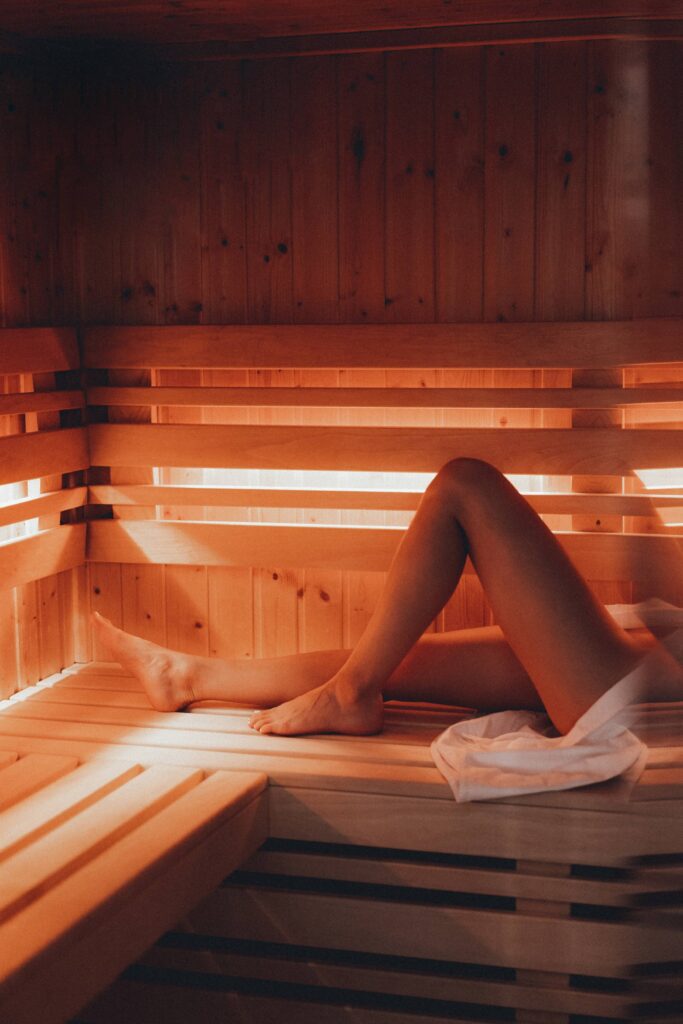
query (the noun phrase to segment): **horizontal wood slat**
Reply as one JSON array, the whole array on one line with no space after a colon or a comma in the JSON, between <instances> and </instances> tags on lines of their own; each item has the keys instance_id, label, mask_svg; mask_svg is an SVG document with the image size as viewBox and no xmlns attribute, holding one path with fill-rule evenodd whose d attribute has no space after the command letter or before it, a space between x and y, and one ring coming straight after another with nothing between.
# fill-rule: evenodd
<instances>
[{"instance_id":1,"label":"horizontal wood slat","mask_svg":"<svg viewBox=\"0 0 683 1024\"><path fill-rule=\"evenodd\" d=\"M67 1019L143 950L261 844L266 835L265 808L261 799L266 780L262 774L247 775L219 772L206 779L203 771L158 765L126 779L118 778L115 787L2 863L0 873L9 883L2 888L3 902L23 903L0 927L0 1016L13 1024L28 1024L38 1019L51 1024Z\"/></svg>"},{"instance_id":2,"label":"horizontal wood slat","mask_svg":"<svg viewBox=\"0 0 683 1024\"><path fill-rule=\"evenodd\" d=\"M91 327L85 331L84 365L91 368L181 367L433 367L598 367L679 361L681 357L681 318L664 317L651 319L607 322L417 324L309 325L246 325Z\"/></svg>"},{"instance_id":3,"label":"horizontal wood slat","mask_svg":"<svg viewBox=\"0 0 683 1024\"><path fill-rule=\"evenodd\" d=\"M353 408L473 408L613 408L660 404L683 403L683 386L658 388L501 388L412 388L258 387L93 387L87 391L88 405L169 405L199 407L277 406Z\"/></svg>"},{"instance_id":4,"label":"horizontal wood slat","mask_svg":"<svg viewBox=\"0 0 683 1024\"><path fill-rule=\"evenodd\" d=\"M79 390L64 391L28 392L0 395L0 415L18 414L32 412L52 411L83 408L85 404L85 394Z\"/></svg>"},{"instance_id":5,"label":"horizontal wood slat","mask_svg":"<svg viewBox=\"0 0 683 1024\"><path fill-rule=\"evenodd\" d=\"M83 563L85 557L86 535L86 524L73 524L59 526L36 534L0 545L0 587L8 589L70 569L75 568Z\"/></svg>"},{"instance_id":6,"label":"horizontal wood slat","mask_svg":"<svg viewBox=\"0 0 683 1024\"><path fill-rule=\"evenodd\" d=\"M0 439L0 484L86 469L90 464L87 443L86 428L78 427L17 435Z\"/></svg>"},{"instance_id":7,"label":"horizontal wood slat","mask_svg":"<svg viewBox=\"0 0 683 1024\"><path fill-rule=\"evenodd\" d=\"M94 562L272 566L306 568L363 569L369 571L386 571L404 531L400 528L203 523L138 521L92 521L88 535L87 558ZM558 534L558 538L582 573L592 580L631 579L649 583L668 592L680 577L682 558L680 546L675 538L657 535L583 534Z\"/></svg>"},{"instance_id":8,"label":"horizontal wood slat","mask_svg":"<svg viewBox=\"0 0 683 1024\"><path fill-rule=\"evenodd\" d=\"M31 373L78 369L80 364L76 334L73 328L65 327L31 327L27 328L0 328L0 374Z\"/></svg>"},{"instance_id":9,"label":"horizontal wood slat","mask_svg":"<svg viewBox=\"0 0 683 1024\"><path fill-rule=\"evenodd\" d=\"M394 996L472 1003L483 1006L521 1008L547 1014L570 1013L607 1017L623 1022L634 1005L633 984L629 993L584 991L566 986L565 979L549 972L545 979L538 971L534 980L526 984L519 978L515 983L495 980L484 971L479 979L460 971L455 963L450 974L445 974L435 965L434 971L417 969L414 960L390 961L385 965L369 963L367 956L344 957L343 953L336 958L325 951L318 958L313 951L304 959L295 945L290 951L281 945L276 949L248 943L222 951L208 937L202 947L178 928L167 943L157 945L144 956L142 962L145 967L197 972L219 978L252 978L256 987L264 982L311 985L347 989L351 1000L353 992L387 993ZM229 986L229 981L217 985L207 976L205 992ZM317 1010L326 1024L330 1024L327 1007ZM409 1024L424 1024L425 1018L407 1016ZM110 991L97 1005L112 1004ZM135 989L129 986L127 1006L135 997ZM429 1024L438 1024L439 1019L429 1014ZM387 1024L398 1024L392 1011ZM299 1016L288 1017L285 1009L284 1020L302 1020ZM96 1016L88 1018L87 1024L96 1024ZM189 1014L198 1012L194 1003ZM371 1023L363 1016L363 1024ZM167 1019L160 1008L159 1015ZM384 862L378 861L380 871ZM143 987L146 998L148 986Z\"/></svg>"},{"instance_id":10,"label":"horizontal wood slat","mask_svg":"<svg viewBox=\"0 0 683 1024\"><path fill-rule=\"evenodd\" d=\"M24 521L28 519L59 513L63 511L84 506L88 492L86 487L77 487L71 489L49 492L33 498L25 498L6 506L0 506L0 527Z\"/></svg>"},{"instance_id":11,"label":"horizontal wood slat","mask_svg":"<svg viewBox=\"0 0 683 1024\"><path fill-rule=\"evenodd\" d=\"M102 761L92 761L69 773L68 777L46 787L32 797L30 802L24 803L3 814L0 842L0 859L4 859L37 838L66 821L142 771L141 766Z\"/></svg>"},{"instance_id":12,"label":"horizontal wood slat","mask_svg":"<svg viewBox=\"0 0 683 1024\"><path fill-rule=\"evenodd\" d=\"M318 508L411 511L417 508L423 492L369 490L260 487L216 487L188 485L131 485L95 485L88 488L88 501L93 504L150 506L159 505L219 507ZM541 514L569 514L582 513L651 516L655 509L678 511L683 502L680 496L664 494L615 494L523 492L534 509Z\"/></svg>"},{"instance_id":13,"label":"horizontal wood slat","mask_svg":"<svg viewBox=\"0 0 683 1024\"><path fill-rule=\"evenodd\" d=\"M629 964L664 959L672 947L674 922L669 928L643 925L638 929L631 925L510 913L441 906L429 908L429 924L425 928L424 905L330 895L245 888L223 888L190 915L189 926L200 934L269 942L290 942L302 946L343 949L400 956L413 956L428 960L492 963L499 966L590 975L624 972Z\"/></svg>"},{"instance_id":14,"label":"horizontal wood slat","mask_svg":"<svg viewBox=\"0 0 683 1024\"><path fill-rule=\"evenodd\" d=\"M89 430L92 465L106 466L155 466L280 469L300 469L413 472L435 472L455 455L486 459L504 472L526 473L630 475L636 469L669 467L683 460L683 434L677 430L617 430L613 428L595 428L582 430L578 444L575 429L375 427L328 427L322 426L94 424Z\"/></svg>"},{"instance_id":15,"label":"horizontal wood slat","mask_svg":"<svg viewBox=\"0 0 683 1024\"><path fill-rule=\"evenodd\" d=\"M644 18L603 17L599 18L512 22L501 24L421 27L417 28L318 34L311 36L285 36L255 39L245 42L231 42L219 39L193 43L171 43L153 46L153 53L162 59L177 61L259 59L292 56L382 52L388 50L404 51L437 47L446 49L461 46L490 45L517 45L530 43L611 39L646 40L683 38L683 21L671 19L648 20Z\"/></svg>"}]
</instances>

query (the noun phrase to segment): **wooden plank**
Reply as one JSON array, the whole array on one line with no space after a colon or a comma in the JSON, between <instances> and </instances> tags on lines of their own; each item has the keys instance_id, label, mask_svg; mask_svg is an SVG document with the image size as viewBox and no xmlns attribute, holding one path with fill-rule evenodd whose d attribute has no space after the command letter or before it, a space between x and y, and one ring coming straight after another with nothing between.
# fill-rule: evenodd
<instances>
[{"instance_id":1,"label":"wooden plank","mask_svg":"<svg viewBox=\"0 0 683 1024\"><path fill-rule=\"evenodd\" d=\"M586 48L582 43L568 43L540 46L538 56L538 158L536 200L536 251L535 316L540 320L580 320L584 314L586 188Z\"/></svg>"},{"instance_id":2,"label":"wooden plank","mask_svg":"<svg viewBox=\"0 0 683 1024\"><path fill-rule=\"evenodd\" d=\"M208 586L208 610L209 652L211 656L225 658L254 657L254 634L252 569L248 567L211 567L207 568Z\"/></svg>"},{"instance_id":3,"label":"wooden plank","mask_svg":"<svg viewBox=\"0 0 683 1024\"><path fill-rule=\"evenodd\" d=\"M332 323L339 318L338 266L338 219L337 204L338 184L336 58L312 57L310 61L296 61L291 63L291 133L289 143L289 156L292 178L292 194L291 207L292 227L293 319L298 323L324 322Z\"/></svg>"},{"instance_id":4,"label":"wooden plank","mask_svg":"<svg viewBox=\"0 0 683 1024\"><path fill-rule=\"evenodd\" d=\"M383 322L385 315L385 134L386 104L385 55L379 54L349 56L338 62L338 80L337 89L339 145L339 302L342 319L352 322Z\"/></svg>"},{"instance_id":5,"label":"wooden plank","mask_svg":"<svg viewBox=\"0 0 683 1024\"><path fill-rule=\"evenodd\" d=\"M202 565L196 566L167 566L164 571L166 636L166 643L170 648L198 656L209 656L209 597L207 575L208 570Z\"/></svg>"},{"instance_id":6,"label":"wooden plank","mask_svg":"<svg viewBox=\"0 0 683 1024\"><path fill-rule=\"evenodd\" d=\"M141 564L138 557L137 564L122 565L121 570L123 615L122 620L122 628L157 644L166 645L166 616L164 580L164 568L148 564Z\"/></svg>"},{"instance_id":7,"label":"wooden plank","mask_svg":"<svg viewBox=\"0 0 683 1024\"><path fill-rule=\"evenodd\" d=\"M5 925L0 939L3 969L2 1010L15 1024L28 1024L38 1016L51 1024L72 1016L164 931L195 904L198 894L207 895L220 879L229 873L263 842L266 832L265 806L259 798L265 784L264 775L239 776L217 773L139 826ZM47 1005L52 1015L46 1016Z\"/></svg>"},{"instance_id":8,"label":"wooden plank","mask_svg":"<svg viewBox=\"0 0 683 1024\"><path fill-rule=\"evenodd\" d=\"M624 971L629 964L665 959L677 946L673 926L615 924L611 922L537 917L526 914L442 906L431 911L429 928L424 927L425 906L376 899L258 889L247 886L222 888L189 916L190 928L201 934L270 942L289 942L299 945L450 961L491 964L505 967L601 976Z\"/></svg>"},{"instance_id":9,"label":"wooden plank","mask_svg":"<svg viewBox=\"0 0 683 1024\"><path fill-rule=\"evenodd\" d=\"M13 328L3 327L0 331L0 373L7 374L27 372L32 373L79 369L80 363L75 330L69 327L27 327ZM64 409L69 406L57 406Z\"/></svg>"},{"instance_id":10,"label":"wooden plank","mask_svg":"<svg viewBox=\"0 0 683 1024\"><path fill-rule=\"evenodd\" d=\"M33 754L20 759L4 770L0 778L3 788L0 797L0 813L30 796L35 792L74 769L78 764L77 759L48 755Z\"/></svg>"},{"instance_id":11,"label":"wooden plank","mask_svg":"<svg viewBox=\"0 0 683 1024\"><path fill-rule=\"evenodd\" d=\"M377 793L402 801L415 797L414 805L398 803L387 807L387 815L403 814L403 808L417 820L424 820L418 810L421 805L427 821L436 820L441 830L446 822L455 820L452 797L447 785L436 769L367 762L353 767L348 761L297 759L269 755L267 767L271 787L285 787L293 791L316 787L326 792L347 793L360 799ZM54 723L47 737L44 725L25 719L10 720L9 715L0 735L0 749L20 753L49 753L76 756L83 761L105 757L111 761L135 761L148 765L162 763L216 770L264 771L264 756L187 747L143 745L137 743L138 730L130 729L122 736L120 727L84 727L76 724ZM632 787L607 784L587 790L555 792L498 801L507 808L513 804L523 809L545 813L548 809L598 811L602 816L623 813ZM628 804L628 819L654 818L665 827L658 839L659 849L651 852L665 852L676 845L676 836L671 837L671 815L680 811L680 771L677 780L664 779L660 785L644 787L643 800ZM380 816L374 837L363 840L375 845L405 848L406 836L400 842L393 831L385 835L385 818ZM609 864L610 849L601 854L601 840L588 848L585 857L578 849L572 860L577 863ZM455 833L443 840L451 845L430 847L433 830L431 826L426 848L439 853L458 851ZM315 838L324 841L336 841L320 822ZM462 851L486 855L487 848L474 845ZM284 838L312 838L314 830L306 832ZM364 816L361 803L351 813ZM557 821L557 835L561 836L565 825ZM559 847L553 859L562 860L564 854ZM534 854L531 846L526 853L530 859ZM408 844L418 842L412 833ZM308 812L300 807L304 821ZM487 832L483 841L489 842L490 836Z\"/></svg>"},{"instance_id":12,"label":"wooden plank","mask_svg":"<svg viewBox=\"0 0 683 1024\"><path fill-rule=\"evenodd\" d=\"M365 367L529 367L592 367L680 361L680 317L660 317L652 319L596 322L530 323L394 324L335 325L319 324L93 327L85 330L84 367L281 367L290 366Z\"/></svg>"},{"instance_id":13,"label":"wooden plank","mask_svg":"<svg viewBox=\"0 0 683 1024\"><path fill-rule=\"evenodd\" d=\"M436 319L440 321L479 321L482 317L484 262L484 84L486 50L473 48L462 50L440 50L435 53L436 239Z\"/></svg>"},{"instance_id":14,"label":"wooden plank","mask_svg":"<svg viewBox=\"0 0 683 1024\"><path fill-rule=\"evenodd\" d=\"M160 744L193 745L200 747L268 754L287 753L293 757L337 759L361 763L366 761L432 767L433 763L427 739L422 736L412 738L412 743L391 743L389 736L374 740L367 738L340 740L336 738L298 738L256 735L241 718L237 720L237 728L228 716L207 713L196 716L178 713L166 713L143 709L97 705L68 705L43 701L24 700L4 710L11 719L23 718L46 722L63 722L125 726L149 731L162 730L157 738Z\"/></svg>"},{"instance_id":15,"label":"wooden plank","mask_svg":"<svg viewBox=\"0 0 683 1024\"><path fill-rule=\"evenodd\" d=\"M550 972L544 976L537 972L537 984L494 980L485 976L481 980L460 974L453 964L452 975L416 970L412 961L395 961L391 967L370 966L365 963L348 963L343 953L336 960L326 955L317 959L313 950L306 960L300 959L294 946L291 956L270 956L257 946L251 951L247 942L241 950L220 952L208 942L206 948L183 945L183 935L176 933L174 946L158 944L146 953L142 960L144 967L178 971L190 971L210 976L206 987L212 985L213 979L248 978L257 982L311 985L362 993L374 992L402 997L483 1004L487 1007L505 1007L580 1014L623 1019L635 1004L635 995L607 992L593 992L563 987L557 976ZM123 993L111 990L96 1003L96 1013L101 1013L101 1007L123 998ZM136 994L129 981L126 990L129 1008ZM416 1024L414 1015L409 1024ZM93 1015L88 1021L98 1019Z\"/></svg>"},{"instance_id":16,"label":"wooden plank","mask_svg":"<svg viewBox=\"0 0 683 1024\"><path fill-rule=\"evenodd\" d=\"M298 489L267 487L233 487L134 485L96 485L89 488L89 504L152 506L166 504L222 508L241 506L301 508L363 509L415 511L424 492L407 490L313 489ZM596 514L613 514L650 517L656 511L664 521L679 514L683 501L680 495L649 492L642 494L602 494L565 492L522 492L529 503L539 514L572 514L590 511Z\"/></svg>"},{"instance_id":17,"label":"wooden plank","mask_svg":"<svg viewBox=\"0 0 683 1024\"><path fill-rule=\"evenodd\" d=\"M656 168L648 190L648 228L651 238L658 239L650 260L645 261L642 271L645 281L643 295L639 296L638 309L656 310L658 314L678 313L683 307L683 293L680 288L681 240L683 236L683 213L676 199L678 184L683 176L683 146L677 132L674 137L673 144L667 145L667 124L676 123L683 114L683 85L679 71L683 53L680 41L663 41L648 49L647 155L649 167Z\"/></svg>"},{"instance_id":18,"label":"wooden plank","mask_svg":"<svg viewBox=\"0 0 683 1024\"><path fill-rule=\"evenodd\" d=\"M81 705L93 704L100 706L153 709L144 691L97 689L83 685L71 687L61 684L44 688L32 696L32 701L39 703L46 702Z\"/></svg>"},{"instance_id":19,"label":"wooden plank","mask_svg":"<svg viewBox=\"0 0 683 1024\"><path fill-rule=\"evenodd\" d=\"M434 190L435 168L434 145L434 53L428 50L411 54L389 53L385 56L386 82L386 200L385 206L386 318L393 322L431 322L434 318Z\"/></svg>"},{"instance_id":20,"label":"wooden plank","mask_svg":"<svg viewBox=\"0 0 683 1024\"><path fill-rule=\"evenodd\" d=\"M658 40L679 39L683 33L680 20L660 14L661 8L640 8L640 16L628 17L622 5L618 9L618 16L611 17L603 7L599 8L604 17L591 17L597 9L583 10L590 17L580 17L575 6L571 8L578 16L553 18L549 8L535 6L529 12L529 18L518 19L519 8L504 12L515 19L499 23L500 12L488 23L443 25L444 7L432 8L432 25L423 24L408 28L395 27L392 13L391 26L379 27L377 21L366 29L336 32L313 32L291 36L291 22L281 26L282 35L274 35L272 31L260 32L256 38L245 40L223 38L188 42L148 44L148 50L158 58L172 61L259 60L280 57L414 50L457 47L482 48L489 46L596 39L624 40L629 39ZM680 7L669 6L670 15L680 15ZM559 14L567 14L567 6L556 9Z\"/></svg>"},{"instance_id":21,"label":"wooden plank","mask_svg":"<svg viewBox=\"0 0 683 1024\"><path fill-rule=\"evenodd\" d=\"M70 390L68 391L43 391L23 392L0 395L0 415L4 415L61 410L83 409L85 403L85 394L79 390Z\"/></svg>"},{"instance_id":22,"label":"wooden plank","mask_svg":"<svg viewBox=\"0 0 683 1024\"><path fill-rule=\"evenodd\" d=\"M153 766L102 798L73 818L61 824L26 847L5 859L0 867L2 890L0 897L0 920L5 921L32 903L39 906L41 895L93 858L188 791L197 787L202 778L202 772L167 766ZM5 937L5 929L0 934L0 943Z\"/></svg>"},{"instance_id":23,"label":"wooden plank","mask_svg":"<svg viewBox=\"0 0 683 1024\"><path fill-rule=\"evenodd\" d=\"M394 528L242 524L136 522L132 521L96 521L91 523L88 536L87 559L93 562L118 562L139 563L141 557L158 564L266 566L276 564L293 568L328 568L386 571L404 531ZM604 580L629 578L649 582L670 592L682 554L675 538L658 535L578 534L557 534L558 538L579 569L587 578Z\"/></svg>"},{"instance_id":24,"label":"wooden plank","mask_svg":"<svg viewBox=\"0 0 683 1024\"><path fill-rule=\"evenodd\" d=\"M83 563L84 558L86 534L85 524L74 524L55 527L40 533L22 538L0 546L0 579L4 588L10 588L20 586L30 581L47 577L59 572L74 568Z\"/></svg>"},{"instance_id":25,"label":"wooden plank","mask_svg":"<svg viewBox=\"0 0 683 1024\"><path fill-rule=\"evenodd\" d=\"M92 611L98 611L120 628L123 624L123 608L121 564L112 565L91 563L87 566L88 580L89 605L86 610L86 614ZM100 650L99 641L93 639L93 658L106 660L107 654L104 649Z\"/></svg>"},{"instance_id":26,"label":"wooden plank","mask_svg":"<svg viewBox=\"0 0 683 1024\"><path fill-rule=\"evenodd\" d=\"M361 408L423 408L432 409L455 408L489 409L522 408L595 408L655 405L665 408L671 403L670 413L673 419L683 401L683 389L681 385L661 388L583 388L578 392L571 388L526 388L520 387L498 388L426 388L422 387L394 388L277 387L273 388L245 387L180 387L158 386L152 388L96 387L88 390L88 403L92 405L174 405L207 407L294 406Z\"/></svg>"},{"instance_id":27,"label":"wooden plank","mask_svg":"<svg viewBox=\"0 0 683 1024\"><path fill-rule=\"evenodd\" d=\"M423 860L397 859L389 851L385 857L370 858L334 853L301 852L266 848L258 852L243 868L250 875L274 875L321 879L380 886L384 885L454 893L472 893L558 902L591 904L595 906L632 906L637 895L645 892L662 891L663 880L632 880L628 878L591 880L570 877L568 865L565 878L542 874L542 864L534 872L522 873L517 870L444 865Z\"/></svg>"},{"instance_id":28,"label":"wooden plank","mask_svg":"<svg viewBox=\"0 0 683 1024\"><path fill-rule=\"evenodd\" d=\"M292 121L292 64L288 62L271 62L264 64L248 62L240 67L241 108L242 128L239 138L239 151L234 154L236 186L240 196L235 198L233 237L244 237L246 266L239 268L236 275L237 287L242 287L243 274L247 319L252 323L291 323L293 316L293 250L292 219L294 182L289 156ZM233 71L224 65L221 74L231 76ZM243 312L229 319L244 320Z\"/></svg>"},{"instance_id":29,"label":"wooden plank","mask_svg":"<svg viewBox=\"0 0 683 1024\"><path fill-rule=\"evenodd\" d=\"M484 298L483 310L485 320L522 321L533 317L535 155L534 124L535 48L531 46L488 48L486 52L486 122L487 126L485 172Z\"/></svg>"},{"instance_id":30,"label":"wooden plank","mask_svg":"<svg viewBox=\"0 0 683 1024\"><path fill-rule=\"evenodd\" d=\"M200 141L201 249L202 284L195 297L201 300L203 314L209 322L238 322L244 319L246 289L244 185L240 173L239 155L241 142L240 127L242 100L242 68L223 64L208 65L195 74L201 93L198 101Z\"/></svg>"},{"instance_id":31,"label":"wooden plank","mask_svg":"<svg viewBox=\"0 0 683 1024\"><path fill-rule=\"evenodd\" d=\"M638 296L647 288L649 260L644 257L650 242L651 221L633 208L634 195L649 206L659 168L652 172L650 160L650 109L652 102L648 75L645 71L651 59L645 42L596 41L588 44L587 222L586 255L589 272L586 276L586 316L591 319L625 318L639 315L642 308L650 305L651 300L639 301ZM663 310L659 300L656 304L657 312Z\"/></svg>"},{"instance_id":32,"label":"wooden plank","mask_svg":"<svg viewBox=\"0 0 683 1024\"><path fill-rule=\"evenodd\" d=\"M0 439L0 483L5 483L84 469L90 464L87 448L86 432L85 428L67 428L67 429L28 433Z\"/></svg>"},{"instance_id":33,"label":"wooden plank","mask_svg":"<svg viewBox=\"0 0 683 1024\"><path fill-rule=\"evenodd\" d=\"M49 492L42 494L36 498L25 498L7 505L0 507L0 526L21 522L36 517L50 515L70 509L78 508L84 505L87 495L87 490L84 486Z\"/></svg>"},{"instance_id":34,"label":"wooden plank","mask_svg":"<svg viewBox=\"0 0 683 1024\"><path fill-rule=\"evenodd\" d=\"M313 469L372 470L434 473L454 456L479 458L491 462L504 472L520 473L591 474L630 475L634 470L671 467L680 457L681 436L679 430L643 430L615 431L608 428L583 431L580 446L572 429L478 428L276 426L228 425L180 425L96 424L89 427L92 462L97 465L181 466L224 467L229 459L233 467L271 469Z\"/></svg>"},{"instance_id":35,"label":"wooden plank","mask_svg":"<svg viewBox=\"0 0 683 1024\"><path fill-rule=\"evenodd\" d=\"M141 772L142 768L138 765L94 760L70 772L67 776L46 786L21 804L3 812L1 820L0 859L4 859L77 814ZM30 754L21 760L50 756L42 754Z\"/></svg>"},{"instance_id":36,"label":"wooden plank","mask_svg":"<svg viewBox=\"0 0 683 1024\"><path fill-rule=\"evenodd\" d=\"M682 825L657 816L657 828L645 828L630 808L612 806L617 817L587 808L591 794L586 790L572 794L579 802L569 803L570 791L553 795L554 806L535 806L515 798L492 802L474 802L454 808L441 801L365 793L335 792L312 788L301 789L276 785L270 791L271 838L313 842L343 843L425 851L432 853L457 853L485 856L544 859L561 863L623 865L656 849L665 854L680 845ZM416 824L407 830L406 821Z\"/></svg>"}]
</instances>

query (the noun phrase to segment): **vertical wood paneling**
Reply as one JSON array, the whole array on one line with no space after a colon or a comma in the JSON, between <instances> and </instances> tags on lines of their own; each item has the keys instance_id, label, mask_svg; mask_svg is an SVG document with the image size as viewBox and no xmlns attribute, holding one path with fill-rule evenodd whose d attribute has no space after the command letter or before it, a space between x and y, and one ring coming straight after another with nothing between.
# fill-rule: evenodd
<instances>
[{"instance_id":1,"label":"vertical wood paneling","mask_svg":"<svg viewBox=\"0 0 683 1024\"><path fill-rule=\"evenodd\" d=\"M160 272L158 287L161 320L167 323L197 323L202 320L203 302L201 235L201 181L199 155L201 122L197 116L199 83L196 69L192 66L181 65L164 71L158 86L159 94L157 113L160 152L164 155L157 184L162 245Z\"/></svg>"},{"instance_id":2,"label":"vertical wood paneling","mask_svg":"<svg viewBox=\"0 0 683 1024\"><path fill-rule=\"evenodd\" d=\"M116 197L116 214L122 223L119 257L116 321L122 323L163 323L159 292L163 237L161 230L159 191L163 184L162 167L164 156L160 150L159 104L161 96L152 68L143 68L126 78L122 77L113 87L116 99L113 128L116 142L115 163L109 171L108 182Z\"/></svg>"},{"instance_id":3,"label":"vertical wood paneling","mask_svg":"<svg viewBox=\"0 0 683 1024\"><path fill-rule=\"evenodd\" d=\"M243 321L245 315L246 300L245 199L240 162L242 103L242 84L239 64L208 64L197 69L200 141L201 188L198 195L201 205L201 289L202 319L207 323Z\"/></svg>"},{"instance_id":4,"label":"vertical wood paneling","mask_svg":"<svg viewBox=\"0 0 683 1024\"><path fill-rule=\"evenodd\" d=\"M385 58L387 101L386 125L387 141L386 217L386 319L395 322L433 321L435 310L435 277L434 196L435 166L434 137L434 51L418 51L411 53L388 53Z\"/></svg>"},{"instance_id":5,"label":"vertical wood paneling","mask_svg":"<svg viewBox=\"0 0 683 1024\"><path fill-rule=\"evenodd\" d=\"M536 242L535 251L536 273L535 320L581 320L584 309L585 250L586 114L586 48L584 43L541 44L538 49L538 161L536 191Z\"/></svg>"},{"instance_id":6,"label":"vertical wood paneling","mask_svg":"<svg viewBox=\"0 0 683 1024\"><path fill-rule=\"evenodd\" d=\"M246 658L254 656L254 603L252 578L253 572L251 568L208 567L208 601L209 655L224 658Z\"/></svg>"},{"instance_id":7,"label":"vertical wood paneling","mask_svg":"<svg viewBox=\"0 0 683 1024\"><path fill-rule=\"evenodd\" d=\"M534 307L534 234L535 157L535 50L533 46L487 47L486 91L485 245L484 320L532 320Z\"/></svg>"},{"instance_id":8,"label":"vertical wood paneling","mask_svg":"<svg viewBox=\"0 0 683 1024\"><path fill-rule=\"evenodd\" d=\"M3 187L0 191L0 208L3 220L3 229L0 233L0 266L2 274L1 313L3 326L17 326L30 322L28 276L30 267L24 234L20 227L24 204L30 202L25 192L26 183L23 172L26 166L28 125L32 112L30 94L30 74L15 57L2 57L0 61L1 75L0 128L3 144L0 148L0 169Z\"/></svg>"},{"instance_id":9,"label":"vertical wood paneling","mask_svg":"<svg viewBox=\"0 0 683 1024\"><path fill-rule=\"evenodd\" d=\"M0 657L2 661L3 670L0 674L0 700L10 696L18 688L19 680L19 673L17 635L17 624L14 594L13 590L0 591Z\"/></svg>"},{"instance_id":10,"label":"vertical wood paneling","mask_svg":"<svg viewBox=\"0 0 683 1024\"><path fill-rule=\"evenodd\" d=\"M271 63L256 61L242 65L242 87L243 107L239 154L244 180L244 213L246 224L247 315L249 322L264 323L270 322L285 323L293 320L292 299L293 253L292 220L292 170L290 156L291 112L291 61L280 61Z\"/></svg>"},{"instance_id":11,"label":"vertical wood paneling","mask_svg":"<svg viewBox=\"0 0 683 1024\"><path fill-rule=\"evenodd\" d=\"M683 315L683 301L681 240L683 236L683 204L681 200L681 183L683 179L683 92L683 44L679 40L649 45L648 49L647 78L648 99L647 106L647 164L649 171L647 195L640 198L648 204L648 243L644 271L645 285L636 307L638 316Z\"/></svg>"},{"instance_id":12,"label":"vertical wood paneling","mask_svg":"<svg viewBox=\"0 0 683 1024\"><path fill-rule=\"evenodd\" d=\"M637 316L642 308L650 257L650 201L656 188L649 156L649 44L642 42L593 41L588 44L588 164L587 187L587 260L588 266L585 315L587 319L616 319ZM665 162L671 167L672 157L668 155Z\"/></svg>"},{"instance_id":13,"label":"vertical wood paneling","mask_svg":"<svg viewBox=\"0 0 683 1024\"><path fill-rule=\"evenodd\" d=\"M484 176L484 92L485 49L475 47L437 51L435 73L436 223L436 319L440 321L463 322L481 320L483 292Z\"/></svg>"},{"instance_id":14,"label":"vertical wood paneling","mask_svg":"<svg viewBox=\"0 0 683 1024\"><path fill-rule=\"evenodd\" d=\"M203 566L166 566L164 571L165 595L166 642L172 649L207 657L209 650L207 567Z\"/></svg>"},{"instance_id":15,"label":"vertical wood paneling","mask_svg":"<svg viewBox=\"0 0 683 1024\"><path fill-rule=\"evenodd\" d=\"M339 169L339 259L340 315L345 322L382 322L385 317L384 289L385 275L384 226L385 192L385 79L383 54L346 55L338 61Z\"/></svg>"},{"instance_id":16,"label":"vertical wood paneling","mask_svg":"<svg viewBox=\"0 0 683 1024\"><path fill-rule=\"evenodd\" d=\"M164 584L165 566L149 565L123 564L121 570L122 604L123 608L122 629L162 645L166 643L167 624L166 619L166 594Z\"/></svg>"},{"instance_id":17,"label":"vertical wood paneling","mask_svg":"<svg viewBox=\"0 0 683 1024\"><path fill-rule=\"evenodd\" d=\"M336 57L314 57L306 60L292 62L291 70L291 126L290 157L292 169L292 208L294 321L299 322L336 322L339 318L338 203L338 174Z\"/></svg>"},{"instance_id":18,"label":"vertical wood paneling","mask_svg":"<svg viewBox=\"0 0 683 1024\"><path fill-rule=\"evenodd\" d=\"M122 568L120 564L95 563L89 563L87 567L89 580L90 610L99 612L121 628L123 624ZM109 661L109 653L94 639L92 645L93 658L96 660Z\"/></svg>"}]
</instances>

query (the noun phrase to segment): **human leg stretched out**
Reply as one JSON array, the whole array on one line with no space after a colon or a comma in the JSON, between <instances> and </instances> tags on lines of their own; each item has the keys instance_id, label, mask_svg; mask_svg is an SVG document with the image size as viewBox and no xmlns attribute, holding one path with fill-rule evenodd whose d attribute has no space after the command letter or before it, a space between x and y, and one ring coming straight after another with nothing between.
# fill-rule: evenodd
<instances>
[{"instance_id":1,"label":"human leg stretched out","mask_svg":"<svg viewBox=\"0 0 683 1024\"><path fill-rule=\"evenodd\" d=\"M100 617L95 619L100 638L112 654L142 680L155 707L170 711L195 700L218 699L258 705L278 705L254 714L250 724L260 732L288 735L317 732L372 733L381 729L383 699L429 700L481 708L544 706L558 729L565 733L595 700L638 662L645 650L611 619L542 521L504 476L484 461L457 458L445 465L431 483L395 556L379 604L354 651L313 652L279 659L226 662L177 654L124 633ZM499 627L425 637L421 636L456 588L468 553L481 580Z\"/></svg>"}]
</instances>

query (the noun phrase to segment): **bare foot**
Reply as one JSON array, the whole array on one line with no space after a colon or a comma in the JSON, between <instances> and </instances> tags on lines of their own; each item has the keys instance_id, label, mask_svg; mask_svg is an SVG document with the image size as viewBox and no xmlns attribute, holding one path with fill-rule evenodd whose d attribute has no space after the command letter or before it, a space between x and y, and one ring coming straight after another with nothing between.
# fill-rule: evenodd
<instances>
[{"instance_id":1,"label":"bare foot","mask_svg":"<svg viewBox=\"0 0 683 1024\"><path fill-rule=\"evenodd\" d=\"M264 734L297 735L316 733L339 733L353 735L369 735L381 731L383 718L383 702L381 694L375 693L359 696L355 689L345 686L341 681L332 679L323 685L274 708L258 712L250 720L250 727Z\"/></svg>"},{"instance_id":2,"label":"bare foot","mask_svg":"<svg viewBox=\"0 0 683 1024\"><path fill-rule=\"evenodd\" d=\"M127 633L116 627L106 618L94 611L92 621L97 638L111 655L113 660L117 661L141 682L154 708L161 711L175 711L197 699L192 688L192 674L190 660L186 655L163 648L153 643Z\"/></svg>"}]
</instances>

